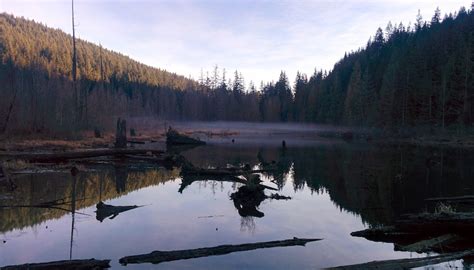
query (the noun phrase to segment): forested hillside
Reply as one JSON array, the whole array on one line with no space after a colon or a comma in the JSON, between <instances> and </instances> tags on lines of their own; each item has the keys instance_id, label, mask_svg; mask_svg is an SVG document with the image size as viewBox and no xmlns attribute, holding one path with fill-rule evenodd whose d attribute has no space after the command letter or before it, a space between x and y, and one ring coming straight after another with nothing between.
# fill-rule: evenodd
<instances>
[{"instance_id":1,"label":"forested hillside","mask_svg":"<svg viewBox=\"0 0 474 270\"><path fill-rule=\"evenodd\" d=\"M237 73L235 84L227 87L225 79L210 91L209 79L201 84L188 78L156 68L150 67L133 60L128 57L82 40L77 40L77 86L79 94L84 100L82 106L85 113L80 128L90 128L113 123L113 119L120 117L129 117L152 116L160 119L181 120L259 120L256 93L246 93ZM51 29L39 23L3 13L0 17L0 133L7 131L26 133L54 133L60 131L68 132L77 128L74 116L74 92L72 82L72 37L57 29ZM241 105L256 103L255 115L251 115L249 110L240 110Z\"/></svg>"},{"instance_id":2,"label":"forested hillside","mask_svg":"<svg viewBox=\"0 0 474 270\"><path fill-rule=\"evenodd\" d=\"M85 116L81 128L91 128L104 125L117 117L150 116L158 119L181 120L212 120L284 122L290 121L380 127L389 130L416 128L432 131L451 129L462 131L472 126L474 119L474 15L472 11L461 8L459 12L442 17L439 9L427 23L419 14L413 27L389 23L383 31L380 27L366 47L345 55L330 72L316 71L311 77L298 73L294 85L290 83L285 73L281 73L277 82L262 83L257 90L252 82L247 89L241 73L227 74L216 67L211 73L203 74L198 81L136 62L128 57L79 39L77 46L79 94L84 98ZM74 110L72 78L72 37L59 30L49 28L36 22L0 13L0 131L47 133L72 130Z\"/></svg>"},{"instance_id":3,"label":"forested hillside","mask_svg":"<svg viewBox=\"0 0 474 270\"><path fill-rule=\"evenodd\" d=\"M329 74L317 72L308 79L303 75L298 75L295 86L295 116L298 121L318 122L362 126L376 126L388 128L411 127L422 127L434 130L442 130L447 127L462 129L473 124L474 118L473 104L474 90L474 12L461 8L457 14L449 14L442 19L438 8L429 22L425 22L419 13L414 26L394 25L389 23L384 31L379 27L374 38L368 42L366 48L347 54L337 63Z\"/></svg>"}]
</instances>

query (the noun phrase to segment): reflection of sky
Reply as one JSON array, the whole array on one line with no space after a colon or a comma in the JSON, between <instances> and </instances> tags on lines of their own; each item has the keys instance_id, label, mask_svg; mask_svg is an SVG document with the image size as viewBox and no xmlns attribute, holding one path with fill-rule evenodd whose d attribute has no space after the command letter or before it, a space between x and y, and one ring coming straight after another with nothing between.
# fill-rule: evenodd
<instances>
[{"instance_id":1,"label":"reflection of sky","mask_svg":"<svg viewBox=\"0 0 474 270\"><path fill-rule=\"evenodd\" d=\"M385 28L389 20L397 23L401 21L406 25L415 21L416 12L420 8L424 19L429 21L438 5L443 14L458 11L461 6L469 7L472 2L467 0L419 1L406 0L388 1L362 0L342 1L317 0L281 1L256 0L225 1L213 0L142 0L138 1L126 0L117 1L103 0L76 0L76 12L77 32L80 37L96 43L101 43L105 47L128 55L137 60L153 66L163 68L186 76L191 75L198 79L201 67L210 71L214 65L227 68L229 78L235 69L241 70L248 83L251 79L259 85L260 80L268 81L277 79L281 70L288 70L290 79L294 79L298 70L312 75L314 69L330 69L347 51L354 51L363 46L379 27ZM4 11L29 18L71 33L70 1L38 0L0 0L0 12Z\"/></svg>"},{"instance_id":2,"label":"reflection of sky","mask_svg":"<svg viewBox=\"0 0 474 270\"><path fill-rule=\"evenodd\" d=\"M148 205L122 214L112 220L106 219L102 224L95 219L94 206L80 211L93 216L76 215L76 229L74 233L73 258L89 258L112 259L113 268L118 267L118 259L123 256L146 253L156 250L170 250L283 239L295 237L325 238L321 241L307 244L306 248L300 247L276 248L243 252L220 256L164 263L159 266L160 269L185 269L191 266L195 269L242 269L310 269L382 259L409 257L409 253L394 252L392 244L373 243L361 238L352 238L349 233L364 227L359 217L340 209L331 202L327 193L311 195L308 189L294 193L292 183L288 182L280 194L294 196L291 201L264 201L259 209L266 214L262 219L254 218L254 228L241 228L241 219L228 196L233 191L231 183L224 183L221 190L221 183L216 184L197 182L188 187L181 195L177 191L181 181L177 180L162 185L145 188L122 197L105 202L116 205ZM8 232L2 238L7 238L7 244L0 244L0 265L68 259L71 218L67 215L57 220L48 221L33 228L23 230L24 234L20 236L18 231ZM146 270L152 268L151 263L132 267ZM211 215L218 216L213 218L198 218Z\"/></svg>"}]
</instances>

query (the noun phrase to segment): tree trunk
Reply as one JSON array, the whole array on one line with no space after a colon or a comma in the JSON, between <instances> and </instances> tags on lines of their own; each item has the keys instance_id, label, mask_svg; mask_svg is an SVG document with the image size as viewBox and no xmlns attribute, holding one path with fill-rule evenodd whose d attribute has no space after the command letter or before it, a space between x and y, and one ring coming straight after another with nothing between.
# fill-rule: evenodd
<instances>
[{"instance_id":1,"label":"tree trunk","mask_svg":"<svg viewBox=\"0 0 474 270\"><path fill-rule=\"evenodd\" d=\"M126 121L119 118L117 121L116 130L116 136L115 147L118 148L126 148L127 144L126 125Z\"/></svg>"}]
</instances>

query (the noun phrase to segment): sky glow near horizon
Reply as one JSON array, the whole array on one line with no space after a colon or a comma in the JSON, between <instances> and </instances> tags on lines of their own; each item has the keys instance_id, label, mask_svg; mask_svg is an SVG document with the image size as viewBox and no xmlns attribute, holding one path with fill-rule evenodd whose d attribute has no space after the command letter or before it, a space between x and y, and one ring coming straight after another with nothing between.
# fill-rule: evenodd
<instances>
[{"instance_id":1,"label":"sky glow near horizon","mask_svg":"<svg viewBox=\"0 0 474 270\"><path fill-rule=\"evenodd\" d=\"M236 68L244 76L246 84L251 80L258 86L261 81L277 80L281 70L286 71L291 83L298 71L311 75L315 69L330 70L337 61L343 57L345 52L354 51L365 45L378 27L384 29L389 21L397 25L402 21L405 26L414 21L419 8L425 21L430 21L436 7L440 7L442 15L459 11L460 7L470 8L472 2L467 0L419 1L381 1L367 0L345 1L335 0L315 1L220 0L140 0L136 1L128 0L75 0L76 33L79 38L90 41L126 55L145 64L198 79L202 69L211 73L215 65L227 69L227 78L232 77ZM71 34L71 0L0 0L0 11L34 20Z\"/></svg>"}]
</instances>

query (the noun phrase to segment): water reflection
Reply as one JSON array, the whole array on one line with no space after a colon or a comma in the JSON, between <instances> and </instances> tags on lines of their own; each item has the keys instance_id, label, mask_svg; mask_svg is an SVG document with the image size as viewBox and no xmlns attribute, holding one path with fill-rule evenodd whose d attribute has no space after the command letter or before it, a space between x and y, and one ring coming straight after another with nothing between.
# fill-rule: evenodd
<instances>
[{"instance_id":1,"label":"water reflection","mask_svg":"<svg viewBox=\"0 0 474 270\"><path fill-rule=\"evenodd\" d=\"M242 166L246 164L253 168L274 168L260 176L267 186L277 187L284 195L293 192L297 198L294 202L268 201L263 190L252 191L234 179L227 181L221 179L181 177L179 169L139 168L130 164L119 163L112 166L95 167L74 177L67 173L50 173L17 176L14 180L18 188L12 191L7 187L0 186L0 205L33 205L60 200L68 201L67 208L74 214L58 209L34 208L0 208L0 232L4 234L22 230L34 230L35 226L53 220L60 222L67 218L67 232L70 258L74 258L78 231L78 221L90 224L87 216L81 216L81 212L99 203L114 199L123 201L114 205L129 205L138 204L136 198L147 197L154 206L128 212L119 218L103 224L98 223L115 215L98 215L92 220L115 233L125 231L135 237L142 237L134 241L129 249L138 249L143 253L158 249L161 244L165 249L184 248L180 243L193 243L196 247L205 246L221 232L231 239L240 239L225 229L237 225L241 232L259 235L273 236L291 228L299 232L324 231L325 223L332 224L330 218L339 218L338 222L347 226L349 231L342 233L349 237L348 232L359 229L347 220L354 215L368 225L390 224L403 213L418 213L435 207L424 200L429 197L454 196L474 194L474 183L470 180L474 172L474 152L466 150L338 144L334 145L317 145L309 147L264 147L211 145L185 150L182 154L197 167L209 167ZM341 211L326 214L315 211L327 199ZM119 243L111 241L105 245L113 250L116 257L127 255L127 248L118 249ZM167 229L171 236L152 236L158 219L163 229ZM95 257L102 252L99 247L91 247L76 253ZM192 219L200 215L224 215L218 220L212 218L200 220L204 225L196 225ZM90 234L103 240L96 232L103 229L92 226L90 230L83 227L81 233L85 237ZM340 244L336 253L349 257L347 248ZM138 228L126 228L132 219L141 220ZM301 251L301 255L293 255L301 262L308 262L302 256L311 256ZM152 233L149 241L144 241L142 232ZM324 235L301 235L312 237L327 237ZM277 225L282 227L278 232L273 230ZM160 184L160 189L147 189ZM41 256L35 260L44 261ZM366 254L367 258L374 255Z\"/></svg>"},{"instance_id":2,"label":"water reflection","mask_svg":"<svg viewBox=\"0 0 474 270\"><path fill-rule=\"evenodd\" d=\"M287 180L291 178L293 189L297 192L307 187L314 193L327 192L333 202L341 208L361 216L362 220L370 225L389 224L403 213L415 213L432 209L433 205L425 202L425 198L470 194L474 193L474 182L470 181L474 171L474 151L459 149L448 149L405 147L381 147L370 145L324 145L315 147L281 148L250 148L206 147L185 152L185 156L192 162L201 166L207 166L217 161L217 166L223 166L222 161L235 165L248 163L252 166L264 166L275 165L276 170L262 174L277 185L279 189L285 186ZM229 152L236 154L229 159Z\"/></svg>"},{"instance_id":3,"label":"water reflection","mask_svg":"<svg viewBox=\"0 0 474 270\"><path fill-rule=\"evenodd\" d=\"M154 169L143 171L132 170L124 166L110 168L106 167L98 168L91 172L83 172L74 177L69 172L61 173L48 173L17 176L14 181L19 186L14 191L1 193L6 195L0 197L0 205L6 206L11 205L40 205L48 202L67 201L67 205L63 206L75 214L77 209L82 209L96 204L100 201L110 200L142 188L163 183L170 180L175 179L179 176L179 170L175 169L171 170ZM0 209L0 233L33 226L51 219L58 219L69 213L60 209L25 207L6 207Z\"/></svg>"}]
</instances>

